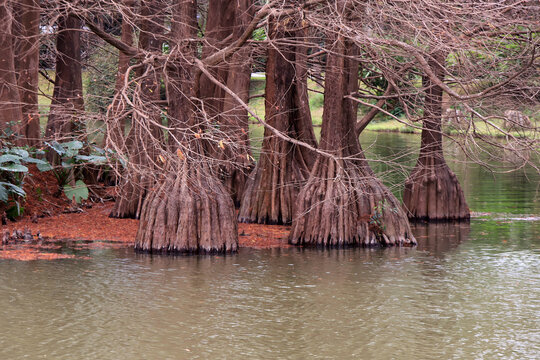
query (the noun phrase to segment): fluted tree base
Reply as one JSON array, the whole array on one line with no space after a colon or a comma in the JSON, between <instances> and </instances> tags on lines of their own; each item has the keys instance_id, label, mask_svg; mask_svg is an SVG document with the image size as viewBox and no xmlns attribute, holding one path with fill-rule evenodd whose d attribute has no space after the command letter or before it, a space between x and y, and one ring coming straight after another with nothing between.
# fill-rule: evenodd
<instances>
[{"instance_id":1,"label":"fluted tree base","mask_svg":"<svg viewBox=\"0 0 540 360\"><path fill-rule=\"evenodd\" d=\"M466 221L470 219L470 211L466 202L462 189L456 176L450 169L445 162L441 162L435 158L431 158L424 164L418 164L412 172L407 181L406 179L403 200L408 216L411 220L438 221Z\"/></svg>"},{"instance_id":2,"label":"fluted tree base","mask_svg":"<svg viewBox=\"0 0 540 360\"><path fill-rule=\"evenodd\" d=\"M238 237L236 216L233 201L221 182L208 172L203 169L193 167L186 163L179 171L168 176L161 185L150 191L144 205L135 242L135 250L154 253L230 253L238 250Z\"/></svg>"},{"instance_id":3,"label":"fluted tree base","mask_svg":"<svg viewBox=\"0 0 540 360\"><path fill-rule=\"evenodd\" d=\"M296 199L302 185L305 184L306 178L305 170L307 166L300 159L296 160L290 145L281 140L270 139L276 142L276 150L263 156L247 181L238 216L239 221L245 223L255 223L273 225L289 225L292 220ZM284 152L284 148L289 149L289 153Z\"/></svg>"},{"instance_id":4,"label":"fluted tree base","mask_svg":"<svg viewBox=\"0 0 540 360\"><path fill-rule=\"evenodd\" d=\"M297 212L292 224L289 242L296 245L327 247L415 245L416 241L411 232L407 217L397 199L371 172L366 164L361 166L348 164L344 167L344 162L326 158L320 158L317 162L308 182L299 195L297 202Z\"/></svg>"}]
</instances>

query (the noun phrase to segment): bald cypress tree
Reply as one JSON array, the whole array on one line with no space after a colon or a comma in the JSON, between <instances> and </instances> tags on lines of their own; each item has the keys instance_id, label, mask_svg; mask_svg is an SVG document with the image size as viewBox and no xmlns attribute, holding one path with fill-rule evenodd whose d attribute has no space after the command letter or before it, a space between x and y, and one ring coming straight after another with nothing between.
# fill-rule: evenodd
<instances>
[{"instance_id":1,"label":"bald cypress tree","mask_svg":"<svg viewBox=\"0 0 540 360\"><path fill-rule=\"evenodd\" d=\"M435 221L454 220L466 220L470 218L470 212L457 177L449 168L444 158L441 126L442 118L442 88L426 75L422 78L425 91L424 118L421 139L421 147L419 157L415 167L406 181L403 198L405 207L408 211L409 218L416 220L431 220ZM442 52L436 52L428 62L434 73L440 80L444 80L444 66L446 55Z\"/></svg>"},{"instance_id":2,"label":"bald cypress tree","mask_svg":"<svg viewBox=\"0 0 540 360\"><path fill-rule=\"evenodd\" d=\"M388 245L397 245L416 242L411 232L407 218L397 199L375 176L369 167L361 149L355 129L357 105L345 96L358 90L358 63L354 60L355 48L341 36L327 33L327 43L332 44L327 55L323 120L319 149L327 153L318 155L307 182L300 192L289 238L289 243L302 245L330 247Z\"/></svg>"},{"instance_id":3,"label":"bald cypress tree","mask_svg":"<svg viewBox=\"0 0 540 360\"><path fill-rule=\"evenodd\" d=\"M316 147L309 104L307 85L307 46L301 43L306 35L306 29L302 28L300 19L295 16L284 16L282 17L271 17L269 21L270 27L269 38L272 43L267 50L265 108L265 121L274 128L291 137ZM274 224L291 224L298 193L307 178L315 159L314 154L306 148L292 143L274 135L269 129L265 129L263 144L259 161L247 182L239 213L239 221L244 222Z\"/></svg>"}]
</instances>

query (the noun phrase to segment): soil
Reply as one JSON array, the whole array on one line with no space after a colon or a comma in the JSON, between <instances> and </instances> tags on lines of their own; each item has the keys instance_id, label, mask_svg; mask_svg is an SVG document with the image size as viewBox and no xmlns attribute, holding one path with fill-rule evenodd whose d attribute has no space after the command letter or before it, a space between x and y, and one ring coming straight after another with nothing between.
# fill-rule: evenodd
<instances>
[{"instance_id":1,"label":"soil","mask_svg":"<svg viewBox=\"0 0 540 360\"><path fill-rule=\"evenodd\" d=\"M24 210L24 216L35 217L44 217L58 214L63 212L65 208L69 206L71 202L67 198L59 186L56 178L52 171L40 172L35 165L30 165L28 177L27 175L23 187L26 194L25 202L23 206Z\"/></svg>"},{"instance_id":2,"label":"soil","mask_svg":"<svg viewBox=\"0 0 540 360\"><path fill-rule=\"evenodd\" d=\"M20 220L1 227L0 236L7 231L12 234L14 230L23 230L28 229L36 239L38 231L45 240L26 243L21 240L16 241L12 240L6 245L0 245L0 259L10 259L26 261L31 260L50 260L62 258L81 258L81 257L53 252L68 244L71 249L119 248L133 247L139 220L110 218L109 215L114 205L113 201L105 203L95 204L79 213L62 213L58 211L56 215L37 219L29 214ZM274 226L251 224L239 224L239 246L259 249L291 247L286 240L291 227L285 226ZM65 201L62 211L70 207L69 202ZM32 205L32 209L39 211L40 207Z\"/></svg>"}]
</instances>

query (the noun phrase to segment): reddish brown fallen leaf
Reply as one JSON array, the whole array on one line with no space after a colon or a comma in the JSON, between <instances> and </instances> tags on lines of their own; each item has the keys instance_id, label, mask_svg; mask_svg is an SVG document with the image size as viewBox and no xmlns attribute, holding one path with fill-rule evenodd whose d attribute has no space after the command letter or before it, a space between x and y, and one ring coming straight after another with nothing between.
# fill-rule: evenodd
<instances>
[{"instance_id":1,"label":"reddish brown fallen leaf","mask_svg":"<svg viewBox=\"0 0 540 360\"><path fill-rule=\"evenodd\" d=\"M133 246L139 220L108 218L114 204L110 202L103 204L97 204L81 213L62 214L40 219L38 224L32 223L29 217L0 228L0 234L7 230L11 233L15 229L23 229L28 227L33 235L40 231L43 237L47 238L47 244L43 244L53 249L58 248L60 243L66 243L65 239L94 241L89 243L74 244L73 247L77 249L106 248L116 248ZM290 226L250 224L239 223L238 226L240 247L250 247L259 249L270 248L283 248L292 247L287 242Z\"/></svg>"}]
</instances>

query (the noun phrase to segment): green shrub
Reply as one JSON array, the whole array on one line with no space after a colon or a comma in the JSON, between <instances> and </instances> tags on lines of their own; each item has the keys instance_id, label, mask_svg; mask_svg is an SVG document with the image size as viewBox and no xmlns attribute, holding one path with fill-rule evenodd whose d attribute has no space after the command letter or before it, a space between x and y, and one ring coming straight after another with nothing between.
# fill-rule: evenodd
<instances>
[{"instance_id":1,"label":"green shrub","mask_svg":"<svg viewBox=\"0 0 540 360\"><path fill-rule=\"evenodd\" d=\"M0 202L7 204L6 214L11 220L23 214L24 209L21 205L21 200L25 198L26 194L23 188L24 182L29 173L28 164L36 164L39 170L47 171L49 164L45 161L35 157L44 153L28 147L16 147L6 141L2 141L0 152Z\"/></svg>"},{"instance_id":2,"label":"green shrub","mask_svg":"<svg viewBox=\"0 0 540 360\"><path fill-rule=\"evenodd\" d=\"M108 107L112 102L115 92L115 85L118 68L118 51L109 46L105 46L97 50L92 55L90 61L93 65L87 69L87 74L85 80L86 86L85 103L88 111L102 114L106 113Z\"/></svg>"}]
</instances>

